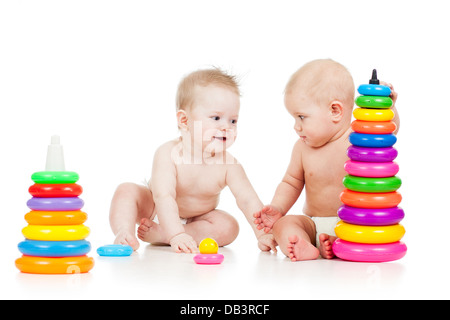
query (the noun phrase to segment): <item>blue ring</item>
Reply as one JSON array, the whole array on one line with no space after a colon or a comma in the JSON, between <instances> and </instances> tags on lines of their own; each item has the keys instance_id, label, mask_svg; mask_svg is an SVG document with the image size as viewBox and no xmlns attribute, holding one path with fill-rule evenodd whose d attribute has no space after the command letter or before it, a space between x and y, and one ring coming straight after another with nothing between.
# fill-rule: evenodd
<instances>
[{"instance_id":1,"label":"blue ring","mask_svg":"<svg viewBox=\"0 0 450 320\"><path fill-rule=\"evenodd\" d=\"M85 240L69 241L43 241L31 240L27 239L18 244L18 248L21 253L25 255L43 257L69 257L86 255L91 249L91 243Z\"/></svg>"},{"instance_id":2,"label":"blue ring","mask_svg":"<svg viewBox=\"0 0 450 320\"><path fill-rule=\"evenodd\" d=\"M363 84L358 87L358 93L362 95L383 96L388 96L391 94L391 90L389 87L381 85L365 84Z\"/></svg>"},{"instance_id":3,"label":"blue ring","mask_svg":"<svg viewBox=\"0 0 450 320\"><path fill-rule=\"evenodd\" d=\"M101 256L130 256L133 252L133 250L131 246L127 245L114 244L112 245L106 245L102 246L97 249L97 253Z\"/></svg>"},{"instance_id":4,"label":"blue ring","mask_svg":"<svg viewBox=\"0 0 450 320\"><path fill-rule=\"evenodd\" d=\"M362 147L381 148L390 147L394 145L397 141L397 137L393 134L367 134L352 132L349 136L349 140L351 144Z\"/></svg>"},{"instance_id":5,"label":"blue ring","mask_svg":"<svg viewBox=\"0 0 450 320\"><path fill-rule=\"evenodd\" d=\"M33 197L27 201L27 205L30 209L40 211L69 211L80 210L84 206L84 202L81 198L77 197L48 198Z\"/></svg>"}]
</instances>

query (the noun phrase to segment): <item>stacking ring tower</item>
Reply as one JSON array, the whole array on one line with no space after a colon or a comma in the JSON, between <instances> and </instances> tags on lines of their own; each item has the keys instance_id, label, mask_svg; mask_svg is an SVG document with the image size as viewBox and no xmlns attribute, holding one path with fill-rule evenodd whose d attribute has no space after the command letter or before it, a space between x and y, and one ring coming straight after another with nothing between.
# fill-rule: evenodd
<instances>
[{"instance_id":1,"label":"stacking ring tower","mask_svg":"<svg viewBox=\"0 0 450 320\"><path fill-rule=\"evenodd\" d=\"M349 158L344 167L347 173L343 181L345 188L340 197L343 204L337 212L341 220L336 226L335 231L338 238L333 245L333 250L336 256L344 260L367 262L383 262L401 259L406 254L407 248L401 240L405 232L404 227L399 223L404 217L404 211L398 206L402 199L397 190L401 185L401 179L396 176L399 170L398 164L393 161L397 156L397 151L393 146L397 140L395 135L396 125L393 121L394 113L391 109L393 102L390 97L391 91L389 87L380 84L374 69L369 84L360 85L358 89L359 95L355 101L357 107L353 113L356 120L352 123L352 132L349 137L351 145L347 151Z\"/></svg>"},{"instance_id":2,"label":"stacking ring tower","mask_svg":"<svg viewBox=\"0 0 450 320\"><path fill-rule=\"evenodd\" d=\"M76 183L79 178L78 173L65 170L63 152L62 147L59 142L59 136L52 136L51 143L48 148L47 155L46 170L33 173L31 177L34 183L29 189L29 193L33 196L26 204L32 210L24 216L29 225L21 230L26 239L18 244L18 249L23 255L15 261L16 267L24 273L45 274L62 274L85 273L92 269L94 265L94 259L86 255L91 249L91 244L85 240L91 230L83 224L87 219L87 214L81 210L84 204L83 200L79 196L82 192L82 187Z\"/></svg>"}]
</instances>

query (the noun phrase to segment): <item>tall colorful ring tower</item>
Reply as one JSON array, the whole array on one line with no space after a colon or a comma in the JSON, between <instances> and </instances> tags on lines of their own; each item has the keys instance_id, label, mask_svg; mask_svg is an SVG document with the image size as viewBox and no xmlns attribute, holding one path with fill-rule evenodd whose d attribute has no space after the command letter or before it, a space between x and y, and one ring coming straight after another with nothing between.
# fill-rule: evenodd
<instances>
[{"instance_id":1,"label":"tall colorful ring tower","mask_svg":"<svg viewBox=\"0 0 450 320\"><path fill-rule=\"evenodd\" d=\"M81 210L85 202L79 196L82 192L82 187L76 183L80 177L77 173L65 170L64 160L62 147L59 142L59 136L52 136L51 143L48 148L47 155L46 170L33 173L31 177L35 183L29 187L29 192L33 197L27 201L27 206L32 210L24 216L29 225L21 230L26 239L18 244L18 249L23 255L15 261L16 267L24 273L45 274L61 274L86 273L94 267L94 259L86 255L91 249L90 243L85 240L91 230L83 224L87 219L87 214Z\"/></svg>"},{"instance_id":2,"label":"tall colorful ring tower","mask_svg":"<svg viewBox=\"0 0 450 320\"><path fill-rule=\"evenodd\" d=\"M352 122L352 132L349 137L351 145L347 151L349 158L344 167L347 173L343 181L344 189L340 197L343 204L338 210L338 214L341 220L336 226L335 231L338 238L333 245L333 250L336 256L345 260L365 262L383 262L401 259L406 253L407 249L405 244L400 241L405 233L404 227L399 223L404 217L404 211L398 206L403 198L397 190L401 187L401 179L395 175L399 172L399 166L394 160L399 152L392 146L398 141L395 135L396 124L392 121L395 115L391 108L393 103L390 97L391 91L389 87L381 85L377 77L377 73L374 69L369 83L358 86L359 95L355 101L357 107L353 113L356 120Z\"/></svg>"}]
</instances>

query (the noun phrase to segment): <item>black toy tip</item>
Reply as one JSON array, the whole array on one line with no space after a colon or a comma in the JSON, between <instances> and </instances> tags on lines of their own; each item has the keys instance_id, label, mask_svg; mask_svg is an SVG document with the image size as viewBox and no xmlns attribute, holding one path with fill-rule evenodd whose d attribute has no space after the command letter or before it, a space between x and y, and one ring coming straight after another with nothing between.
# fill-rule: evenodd
<instances>
[{"instance_id":1,"label":"black toy tip","mask_svg":"<svg viewBox=\"0 0 450 320\"><path fill-rule=\"evenodd\" d=\"M377 73L376 69L373 69L372 76L373 77L369 80L369 84L378 84L380 83L378 79L377 78Z\"/></svg>"}]
</instances>

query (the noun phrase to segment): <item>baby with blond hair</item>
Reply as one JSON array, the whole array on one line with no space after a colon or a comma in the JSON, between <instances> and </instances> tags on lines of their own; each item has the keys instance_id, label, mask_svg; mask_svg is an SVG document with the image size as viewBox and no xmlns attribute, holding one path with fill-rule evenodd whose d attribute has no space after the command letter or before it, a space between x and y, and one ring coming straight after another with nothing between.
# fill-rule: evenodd
<instances>
[{"instance_id":1,"label":"baby with blond hair","mask_svg":"<svg viewBox=\"0 0 450 320\"><path fill-rule=\"evenodd\" d=\"M351 122L355 91L352 77L345 67L331 59L322 59L309 62L292 75L286 87L284 100L286 108L295 121L294 128L299 137L293 148L291 159L286 172L274 195L272 202L254 214L256 227L267 231L273 229L273 235L282 252L293 261L317 259L319 255L328 259L333 257L332 244L336 238L334 231L335 226L338 221L337 211L341 204L339 196L343 189L342 181L345 175L344 164L348 159L346 151L350 144L348 138L351 131ZM303 215L286 215L289 211L304 189L306 193ZM391 97L394 103L392 108L396 115L393 120L397 125L398 130L399 119L395 107L397 95L391 84L383 83L392 89Z\"/></svg>"},{"instance_id":2,"label":"baby with blond hair","mask_svg":"<svg viewBox=\"0 0 450 320\"><path fill-rule=\"evenodd\" d=\"M128 244L135 250L139 247L135 227L139 224L137 235L140 240L154 244L168 244L177 252L193 253L198 251L197 246L203 238L214 238L220 247L234 242L240 229L235 218L226 212L217 208L221 191L228 186L235 198L238 206L249 222L258 240L259 249L266 251L276 250L272 234L267 234L252 224L252 213L261 210L263 206L246 175L242 166L227 150L235 141L240 107L240 92L235 78L218 69L209 69L196 71L186 76L179 84L176 101L176 114L180 137L165 143L158 148L154 156L151 179L147 186L138 185L133 183L124 183L118 186L112 200L110 211L110 222L116 244Z\"/></svg>"}]
</instances>

